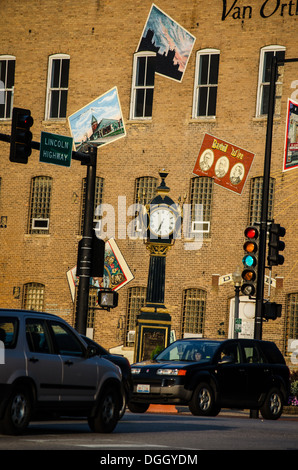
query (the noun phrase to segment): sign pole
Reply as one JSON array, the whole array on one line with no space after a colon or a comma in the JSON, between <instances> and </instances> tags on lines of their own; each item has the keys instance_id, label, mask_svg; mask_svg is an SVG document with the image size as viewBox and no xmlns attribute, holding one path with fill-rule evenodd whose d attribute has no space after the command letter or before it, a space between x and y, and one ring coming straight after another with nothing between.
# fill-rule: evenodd
<instances>
[{"instance_id":1,"label":"sign pole","mask_svg":"<svg viewBox=\"0 0 298 470\"><path fill-rule=\"evenodd\" d=\"M84 220L83 232L83 236L79 244L78 253L78 264L77 268L79 272L79 278L78 293L76 307L76 330L81 334L86 334L87 319L89 303L89 289L91 273L92 257L93 224L96 175L97 151L97 147L89 147L90 162L89 162L87 167L86 190L86 196Z\"/></svg>"}]
</instances>

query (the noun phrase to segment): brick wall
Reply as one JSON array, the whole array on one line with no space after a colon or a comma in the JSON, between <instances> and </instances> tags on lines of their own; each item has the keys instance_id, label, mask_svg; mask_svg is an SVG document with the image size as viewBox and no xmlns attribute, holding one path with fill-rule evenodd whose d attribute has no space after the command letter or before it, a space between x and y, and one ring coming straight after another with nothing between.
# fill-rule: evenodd
<instances>
[{"instance_id":1,"label":"brick wall","mask_svg":"<svg viewBox=\"0 0 298 470\"><path fill-rule=\"evenodd\" d=\"M38 1L30 0L22 8L16 0L12 0L2 6L0 25L3 40L0 46L0 54L10 54L16 57L14 106L30 108L34 119L34 139L39 141L41 130L70 136L67 120L49 122L44 120L48 61L50 54L65 53L70 55L70 72L67 116L70 115L111 88L117 85L127 133L126 137L99 149L97 175L105 179L104 202L114 205L117 217L118 196L127 196L127 206L133 203L135 178L148 175L158 177L159 169L165 167L169 172L167 179L171 197L175 200L189 192L190 177L205 133L209 133L255 153L255 158L249 177L262 176L265 146L266 119L255 118L260 48L266 45L277 44L285 46L287 57L296 57L297 17L293 7L278 11L267 18L261 18L260 11L263 2L253 2L252 17L242 18L244 3L237 5L222 22L223 2L218 0L211 2L173 2L162 0L157 5L197 38L182 83L156 75L152 121L129 121L129 113L133 57L151 6L149 1L120 3L113 0L83 2L49 0L45 6ZM82 178L86 176L86 168L74 160L70 169L39 163L37 150L33 152L26 166L8 162L9 144L0 142L0 174L1 178L0 215L7 216L7 228L0 228L0 304L5 307L20 307L22 296L14 299L12 287L22 287L25 282L40 282L45 284L45 309L62 316L72 324L74 320L73 304L65 273L76 264ZM167 256L165 302L171 312L172 326L179 336L181 329L182 291L190 286L207 290L207 306L204 335L217 338L221 323L227 335L229 319L229 302L235 293L232 284L217 287L212 284L212 275L231 273L242 260L243 231L248 221L249 185L248 180L241 196L214 184L212 215L212 235L198 251L185 251L182 240L178 240ZM296 171L282 173L286 107L292 92L291 83L298 78L297 65L286 65L283 79L281 117L275 119L272 155L272 176L276 178L275 219L287 228L286 263L273 270L273 276L284 277L283 287L272 291L272 298L285 306L286 294L297 290L298 284L296 273ZM108 348L121 344L123 331L119 326L126 313L128 287L147 285L149 254L141 241L119 240L115 238L134 275L134 280L119 292L119 307L112 312L96 311L95 338ZM220 49L220 62L216 120L191 120L196 51L204 48ZM49 235L27 235L27 227L31 178L38 175L52 176L53 186ZM274 340L283 348L285 340L285 312L282 318L264 325L264 337ZM0 121L0 132L10 133L10 122ZM267 16L274 7L269 4L266 11Z\"/></svg>"}]
</instances>

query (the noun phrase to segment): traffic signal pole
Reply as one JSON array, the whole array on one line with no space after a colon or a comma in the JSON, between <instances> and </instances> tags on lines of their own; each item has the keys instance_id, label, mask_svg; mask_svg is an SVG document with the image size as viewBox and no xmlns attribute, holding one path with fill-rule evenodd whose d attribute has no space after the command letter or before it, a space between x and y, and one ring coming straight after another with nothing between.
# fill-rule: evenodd
<instances>
[{"instance_id":1,"label":"traffic signal pole","mask_svg":"<svg viewBox=\"0 0 298 470\"><path fill-rule=\"evenodd\" d=\"M91 273L92 259L93 221L95 193L96 174L97 152L97 147L89 147L90 160L87 169L86 194L85 212L84 216L83 235L82 239L79 245L78 259L79 277L78 294L76 308L76 330L81 334L86 334L88 308L89 304L89 289Z\"/></svg>"},{"instance_id":2,"label":"traffic signal pole","mask_svg":"<svg viewBox=\"0 0 298 470\"><path fill-rule=\"evenodd\" d=\"M269 191L272 141L273 125L275 102L276 78L277 77L278 65L282 65L287 62L297 62L298 58L286 59L280 59L278 60L276 56L273 56L271 66L268 109L267 124L264 166L263 182L260 233L259 250L257 283L256 296L255 321L254 339L262 339L262 325L264 288L265 265L266 255L266 245L267 228L268 206Z\"/></svg>"},{"instance_id":3,"label":"traffic signal pole","mask_svg":"<svg viewBox=\"0 0 298 470\"><path fill-rule=\"evenodd\" d=\"M273 55L271 67L268 110L266 140L264 166L263 180L262 197L261 220L260 225L259 253L258 262L258 270L256 296L255 317L254 339L262 339L262 316L263 308L264 286L266 251L267 221L268 215L268 201L269 193L270 173L271 161L272 139L273 124L275 101L275 97L277 66L277 57Z\"/></svg>"}]
</instances>

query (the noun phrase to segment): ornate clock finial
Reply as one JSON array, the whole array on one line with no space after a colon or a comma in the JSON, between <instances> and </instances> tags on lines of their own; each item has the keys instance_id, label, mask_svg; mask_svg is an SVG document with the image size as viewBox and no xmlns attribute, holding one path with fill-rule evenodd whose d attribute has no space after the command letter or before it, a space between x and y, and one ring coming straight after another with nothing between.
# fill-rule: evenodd
<instances>
[{"instance_id":1,"label":"ornate clock finial","mask_svg":"<svg viewBox=\"0 0 298 470\"><path fill-rule=\"evenodd\" d=\"M167 178L168 172L164 169L163 169L159 171L159 174L162 180L160 184L157 188L157 192L169 192L170 190L170 188L166 186L165 181L166 176Z\"/></svg>"}]
</instances>

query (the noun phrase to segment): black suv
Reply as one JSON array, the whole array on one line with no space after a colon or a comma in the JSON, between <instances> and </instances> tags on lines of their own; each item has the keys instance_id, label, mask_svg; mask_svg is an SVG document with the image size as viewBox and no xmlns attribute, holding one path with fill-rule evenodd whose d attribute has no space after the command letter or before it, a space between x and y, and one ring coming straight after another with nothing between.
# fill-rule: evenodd
<instances>
[{"instance_id":1,"label":"black suv","mask_svg":"<svg viewBox=\"0 0 298 470\"><path fill-rule=\"evenodd\" d=\"M128 406L131 412L145 412L151 404L173 404L188 405L191 412L195 415L216 416L222 407L231 408L259 410L265 419L278 419L282 413L283 405L287 403L289 391L289 370L280 351L273 342L244 339L219 341L203 339L188 339L177 340L156 356L154 360L133 364L131 368L134 385L132 398Z\"/></svg>"},{"instance_id":2,"label":"black suv","mask_svg":"<svg viewBox=\"0 0 298 470\"><path fill-rule=\"evenodd\" d=\"M31 420L40 416L51 418L55 416L76 417L87 417L90 428L96 432L112 432L117 424L122 403L121 384L122 377L120 368L106 359L98 356L95 348L87 345L77 332L58 316L30 311L0 309L0 432L7 434L18 434L24 431Z\"/></svg>"}]
</instances>

